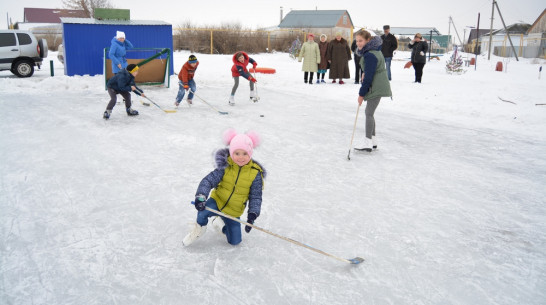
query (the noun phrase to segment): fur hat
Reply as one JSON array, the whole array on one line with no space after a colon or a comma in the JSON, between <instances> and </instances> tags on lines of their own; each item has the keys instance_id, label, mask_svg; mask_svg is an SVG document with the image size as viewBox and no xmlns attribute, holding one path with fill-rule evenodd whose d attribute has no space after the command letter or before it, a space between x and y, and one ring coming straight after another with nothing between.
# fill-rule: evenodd
<instances>
[{"instance_id":1,"label":"fur hat","mask_svg":"<svg viewBox=\"0 0 546 305\"><path fill-rule=\"evenodd\" d=\"M125 39L125 33L121 31L117 31L116 34L116 39L123 38Z\"/></svg>"},{"instance_id":2,"label":"fur hat","mask_svg":"<svg viewBox=\"0 0 546 305\"><path fill-rule=\"evenodd\" d=\"M235 129L231 128L223 132L223 140L226 145L229 145L230 156L232 156L235 150L241 149L247 152L250 158L252 157L253 149L259 145L261 141L259 135L255 132L250 131L243 134L238 134Z\"/></svg>"},{"instance_id":3,"label":"fur hat","mask_svg":"<svg viewBox=\"0 0 546 305\"><path fill-rule=\"evenodd\" d=\"M190 55L188 60L190 64L191 63L196 63L197 61L197 60L196 56L192 54L193 55Z\"/></svg>"},{"instance_id":4,"label":"fur hat","mask_svg":"<svg viewBox=\"0 0 546 305\"><path fill-rule=\"evenodd\" d=\"M323 38L327 39L327 35L326 34L322 34L321 33L320 38L325 37Z\"/></svg>"}]
</instances>

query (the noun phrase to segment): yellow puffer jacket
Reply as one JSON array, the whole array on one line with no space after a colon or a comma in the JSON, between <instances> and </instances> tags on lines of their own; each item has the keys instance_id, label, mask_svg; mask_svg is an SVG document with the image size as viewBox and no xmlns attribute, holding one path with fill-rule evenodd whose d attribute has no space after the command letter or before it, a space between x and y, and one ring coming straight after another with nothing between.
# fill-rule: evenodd
<instances>
[{"instance_id":1,"label":"yellow puffer jacket","mask_svg":"<svg viewBox=\"0 0 546 305\"><path fill-rule=\"evenodd\" d=\"M216 169L203 178L197 190L196 195L201 194L207 196L210 192L210 197L216 201L218 209L231 216L238 217L242 215L248 202L248 212L256 214L256 217L260 215L262 199L262 192L266 175L266 171L260 164L253 160L241 167L234 162L229 155L229 149L225 148L217 151L215 155Z\"/></svg>"}]
</instances>

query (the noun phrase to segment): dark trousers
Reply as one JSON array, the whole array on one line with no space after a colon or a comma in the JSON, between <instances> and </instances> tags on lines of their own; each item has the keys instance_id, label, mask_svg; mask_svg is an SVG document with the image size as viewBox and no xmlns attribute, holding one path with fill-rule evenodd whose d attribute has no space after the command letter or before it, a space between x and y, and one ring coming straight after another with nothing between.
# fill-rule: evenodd
<instances>
[{"instance_id":1,"label":"dark trousers","mask_svg":"<svg viewBox=\"0 0 546 305\"><path fill-rule=\"evenodd\" d=\"M425 65L425 63L412 63L413 66L415 71L415 82L417 82L421 83L422 76L423 72L423 69Z\"/></svg>"},{"instance_id":2,"label":"dark trousers","mask_svg":"<svg viewBox=\"0 0 546 305\"><path fill-rule=\"evenodd\" d=\"M126 91L123 91L119 92L111 88L108 88L108 92L111 98L108 104L106 109L111 111L114 107L116 105L117 99L117 94L120 94L123 98L125 102L126 108L130 108L131 106L131 97L130 92Z\"/></svg>"},{"instance_id":3,"label":"dark trousers","mask_svg":"<svg viewBox=\"0 0 546 305\"><path fill-rule=\"evenodd\" d=\"M360 62L360 58L362 57L354 55L355 71L355 82L361 83L361 75L363 72L361 69Z\"/></svg>"},{"instance_id":4,"label":"dark trousers","mask_svg":"<svg viewBox=\"0 0 546 305\"><path fill-rule=\"evenodd\" d=\"M309 83L312 83L314 74L314 72L304 72L304 80L306 84L308 81L308 76L309 78Z\"/></svg>"}]
</instances>

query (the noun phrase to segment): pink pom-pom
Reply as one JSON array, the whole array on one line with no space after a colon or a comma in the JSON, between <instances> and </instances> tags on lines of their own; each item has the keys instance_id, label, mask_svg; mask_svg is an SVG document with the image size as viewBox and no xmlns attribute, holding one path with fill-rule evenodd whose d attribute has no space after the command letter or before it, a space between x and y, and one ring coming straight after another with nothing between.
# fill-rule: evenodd
<instances>
[{"instance_id":1,"label":"pink pom-pom","mask_svg":"<svg viewBox=\"0 0 546 305\"><path fill-rule=\"evenodd\" d=\"M253 144L253 148L255 148L259 146L261 142L261 138L257 132L252 131L248 131L247 133L246 131L246 135L252 140Z\"/></svg>"},{"instance_id":2,"label":"pink pom-pom","mask_svg":"<svg viewBox=\"0 0 546 305\"><path fill-rule=\"evenodd\" d=\"M232 128L230 128L225 131L224 130L223 137L223 141L225 145L229 145L231 141L237 134L236 130Z\"/></svg>"}]
</instances>

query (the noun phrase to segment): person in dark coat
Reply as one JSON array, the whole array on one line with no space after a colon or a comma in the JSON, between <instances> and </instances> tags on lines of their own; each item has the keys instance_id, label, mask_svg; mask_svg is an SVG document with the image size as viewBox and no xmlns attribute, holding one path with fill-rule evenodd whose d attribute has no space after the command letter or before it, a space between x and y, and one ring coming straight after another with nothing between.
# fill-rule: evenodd
<instances>
[{"instance_id":1,"label":"person in dark coat","mask_svg":"<svg viewBox=\"0 0 546 305\"><path fill-rule=\"evenodd\" d=\"M117 100L117 94L120 94L123 98L125 102L127 115L132 116L138 115L139 113L131 108L131 97L130 93L132 90L135 94L147 97L140 88L136 87L135 78L138 74L139 67L134 64L129 64L125 69L121 70L107 81L107 89L110 96L110 100L103 115L103 119L109 119Z\"/></svg>"},{"instance_id":2,"label":"person in dark coat","mask_svg":"<svg viewBox=\"0 0 546 305\"><path fill-rule=\"evenodd\" d=\"M415 81L413 82L421 83L423 71L423 69L426 63L426 53L428 50L428 45L426 41L419 32L417 33L408 45L408 48L412 49L411 58L411 63L414 68L415 72Z\"/></svg>"},{"instance_id":3,"label":"person in dark coat","mask_svg":"<svg viewBox=\"0 0 546 305\"><path fill-rule=\"evenodd\" d=\"M359 84L361 79L361 75L363 72L360 67L360 59L361 57L356 54L358 53L354 52L357 50L356 38L355 40L354 38L351 47L351 51L353 52L355 67L355 84Z\"/></svg>"},{"instance_id":4,"label":"person in dark coat","mask_svg":"<svg viewBox=\"0 0 546 305\"><path fill-rule=\"evenodd\" d=\"M330 63L330 67L329 78L333 80L332 83L336 83L336 79L339 79L339 84L344 84L343 78L351 78L348 63L348 61L352 59L351 55L351 51L349 46L346 40L341 36L341 32L337 32L335 38L329 43L327 55L328 61Z\"/></svg>"},{"instance_id":5,"label":"person in dark coat","mask_svg":"<svg viewBox=\"0 0 546 305\"><path fill-rule=\"evenodd\" d=\"M382 47L381 51L385 59L386 68L389 82L391 79L391 63L394 53L398 46L398 43L396 37L390 33L390 25L383 25L384 33L381 37L383 41Z\"/></svg>"},{"instance_id":6,"label":"person in dark coat","mask_svg":"<svg viewBox=\"0 0 546 305\"><path fill-rule=\"evenodd\" d=\"M325 74L329 67L328 68L328 63L327 54L329 43L327 40L327 35L321 33L320 37L319 48L321 60L319 66L318 65L317 81L317 85L320 81L320 83L325 83L324 78Z\"/></svg>"}]
</instances>

